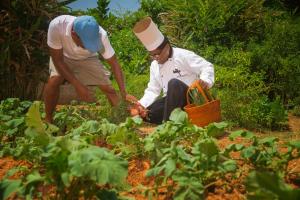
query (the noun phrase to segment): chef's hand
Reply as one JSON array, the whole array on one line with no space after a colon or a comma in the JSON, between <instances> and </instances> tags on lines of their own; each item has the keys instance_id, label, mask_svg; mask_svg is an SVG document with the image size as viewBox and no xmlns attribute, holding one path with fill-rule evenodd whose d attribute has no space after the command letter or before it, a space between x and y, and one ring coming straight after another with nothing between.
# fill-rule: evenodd
<instances>
[{"instance_id":1,"label":"chef's hand","mask_svg":"<svg viewBox=\"0 0 300 200\"><path fill-rule=\"evenodd\" d=\"M209 87L208 83L200 79L195 81L194 81L191 86L192 87L198 87L195 85L199 85L197 84L201 85L202 89L207 90L205 89L209 89Z\"/></svg>"},{"instance_id":2,"label":"chef's hand","mask_svg":"<svg viewBox=\"0 0 300 200\"><path fill-rule=\"evenodd\" d=\"M130 111L131 116L134 116L138 115L143 118L147 118L146 117L148 113L148 110L142 106L139 102L134 103L136 104L131 105L129 109Z\"/></svg>"},{"instance_id":3,"label":"chef's hand","mask_svg":"<svg viewBox=\"0 0 300 200\"><path fill-rule=\"evenodd\" d=\"M198 81L202 88L206 90L209 89L209 84L206 82L200 79Z\"/></svg>"}]
</instances>

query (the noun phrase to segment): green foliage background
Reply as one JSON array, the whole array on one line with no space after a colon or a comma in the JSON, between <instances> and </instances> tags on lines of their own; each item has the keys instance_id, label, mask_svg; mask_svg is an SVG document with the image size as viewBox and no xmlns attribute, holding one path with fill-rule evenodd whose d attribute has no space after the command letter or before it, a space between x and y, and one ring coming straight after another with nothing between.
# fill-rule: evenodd
<instances>
[{"instance_id":1,"label":"green foliage background","mask_svg":"<svg viewBox=\"0 0 300 200\"><path fill-rule=\"evenodd\" d=\"M0 16L0 86L0 99L4 99L10 97L18 97L24 99L29 99L33 100L36 96L38 82L46 79L49 58L48 53L48 49L46 41L48 25L51 19L59 14L69 12L64 6L67 3L71 2L70 0L59 4L54 0L32 0L28 1L16 0L4 0L0 2L1 9Z\"/></svg>"},{"instance_id":2,"label":"green foliage background","mask_svg":"<svg viewBox=\"0 0 300 200\"><path fill-rule=\"evenodd\" d=\"M223 119L248 128L262 128L281 129L286 127L286 110L300 105L300 28L299 5L296 1L274 0L221 0L217 1L209 0L141 0L141 9L133 13L127 13L116 16L108 12L107 6L109 1L98 1L98 7L82 12L72 13L54 1L24 1L12 0L4 7L4 11L1 15L1 41L1 85L7 85L1 88L0 100L9 97L18 97L24 99L32 99L35 93L37 80L46 79L40 74L47 71L48 59L46 43L47 22L55 16L61 13L68 14L86 14L93 15L108 32L112 44L126 76L127 91L141 98L147 83L150 63L150 59L145 49L139 42L132 32L132 28L137 21L146 16L151 16L174 46L182 47L194 51L214 64L216 72L216 82L213 89L221 100L222 104Z\"/></svg>"}]
</instances>

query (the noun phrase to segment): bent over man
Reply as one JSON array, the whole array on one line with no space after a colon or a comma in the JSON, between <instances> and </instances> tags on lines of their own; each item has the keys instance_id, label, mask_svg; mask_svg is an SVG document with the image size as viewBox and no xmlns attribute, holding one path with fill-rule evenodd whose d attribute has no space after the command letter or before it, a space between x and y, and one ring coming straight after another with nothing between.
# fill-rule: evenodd
<instances>
[{"instance_id":1,"label":"bent over man","mask_svg":"<svg viewBox=\"0 0 300 200\"><path fill-rule=\"evenodd\" d=\"M98 58L98 53L100 53L110 66L115 77L120 90L121 95L123 99L132 99L134 97L126 93L123 75L121 68L115 55L115 52L111 45L106 32L96 21L92 16L82 16L78 17L67 15L61 15L52 20L49 26L47 41L50 51L50 60L49 64L50 76L44 90L44 96L46 115L46 121L50 123L52 122L52 116L58 100L60 85L66 80L74 87L79 97L83 101L90 102L92 99L86 85L98 85L101 91L105 94L112 106L116 106L119 102L119 98L109 79L109 71L106 70Z\"/></svg>"}]
</instances>

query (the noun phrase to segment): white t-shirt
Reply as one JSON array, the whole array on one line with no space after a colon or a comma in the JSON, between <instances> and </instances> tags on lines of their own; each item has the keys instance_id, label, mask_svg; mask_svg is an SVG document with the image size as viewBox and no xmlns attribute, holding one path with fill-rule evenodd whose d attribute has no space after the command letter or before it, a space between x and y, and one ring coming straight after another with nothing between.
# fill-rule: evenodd
<instances>
[{"instance_id":1,"label":"white t-shirt","mask_svg":"<svg viewBox=\"0 0 300 200\"><path fill-rule=\"evenodd\" d=\"M173 52L172 57L167 60L164 64L159 64L156 60L152 61L150 69L150 80L142 98L139 101L145 108L151 105L155 101L162 91L164 96L166 96L168 87L168 83L171 79L175 78L182 81L189 86L196 80L201 79L209 84L207 85L211 88L214 83L214 68L212 64L204 59L193 52L188 50L173 47Z\"/></svg>"},{"instance_id":2,"label":"white t-shirt","mask_svg":"<svg viewBox=\"0 0 300 200\"><path fill-rule=\"evenodd\" d=\"M47 42L48 46L54 49L63 49L63 55L71 59L78 60L82 60L90 57L97 56L97 53L92 53L87 50L80 47L76 45L71 36L71 32L73 23L76 18L75 16L66 15L62 15L55 18L51 21L48 29ZM103 57L105 59L111 58L115 53L114 49L112 47L108 38L107 33L100 25L99 30L100 35L99 39L103 45L104 48L99 52Z\"/></svg>"}]
</instances>

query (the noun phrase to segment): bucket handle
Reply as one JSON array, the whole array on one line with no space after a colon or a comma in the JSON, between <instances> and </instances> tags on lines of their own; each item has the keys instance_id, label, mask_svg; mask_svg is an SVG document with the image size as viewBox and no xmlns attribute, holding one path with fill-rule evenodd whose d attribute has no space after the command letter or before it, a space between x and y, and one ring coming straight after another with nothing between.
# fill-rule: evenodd
<instances>
[{"instance_id":1,"label":"bucket handle","mask_svg":"<svg viewBox=\"0 0 300 200\"><path fill-rule=\"evenodd\" d=\"M198 80L197 80L193 82L191 86L189 86L189 87L186 94L187 104L188 105L190 105L191 104L189 98L189 93L191 89L197 88L198 90L204 98L206 103L210 102L209 101L209 97L207 97L206 93L205 93L200 84Z\"/></svg>"}]
</instances>

